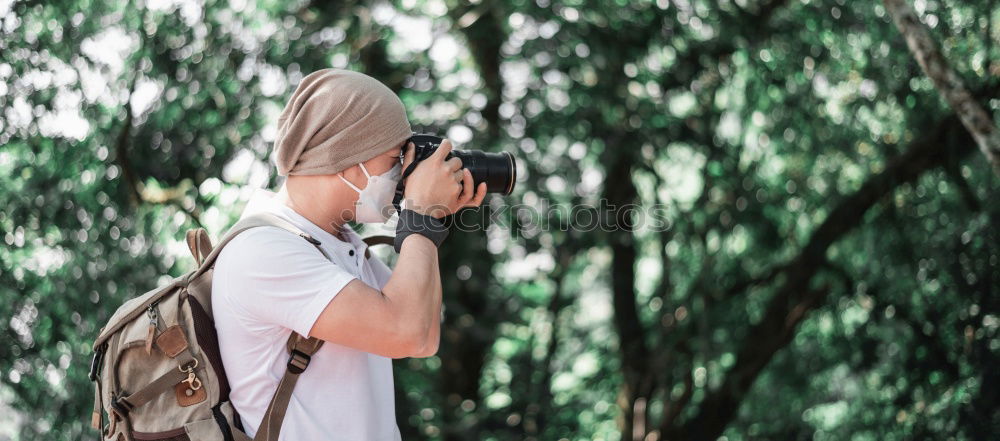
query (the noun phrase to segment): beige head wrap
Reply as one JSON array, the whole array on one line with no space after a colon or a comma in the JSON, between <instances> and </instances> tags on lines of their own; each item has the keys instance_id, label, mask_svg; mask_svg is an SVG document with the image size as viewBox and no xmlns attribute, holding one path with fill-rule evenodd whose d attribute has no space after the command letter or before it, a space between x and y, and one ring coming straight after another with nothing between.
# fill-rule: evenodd
<instances>
[{"instance_id":1,"label":"beige head wrap","mask_svg":"<svg viewBox=\"0 0 1000 441\"><path fill-rule=\"evenodd\" d=\"M335 174L351 166L368 160L401 144L412 135L405 108L396 94L379 81L365 74L341 69L323 69L304 77L292 95L278 120L278 130L274 145L278 172L280 176Z\"/></svg>"}]
</instances>

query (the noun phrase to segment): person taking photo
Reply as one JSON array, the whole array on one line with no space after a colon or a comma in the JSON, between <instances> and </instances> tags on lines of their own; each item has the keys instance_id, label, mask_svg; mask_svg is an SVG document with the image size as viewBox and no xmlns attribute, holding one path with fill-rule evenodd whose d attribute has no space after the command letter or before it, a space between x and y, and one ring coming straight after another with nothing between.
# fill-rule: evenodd
<instances>
[{"instance_id":1,"label":"person taking photo","mask_svg":"<svg viewBox=\"0 0 1000 441\"><path fill-rule=\"evenodd\" d=\"M234 238L218 256L212 283L212 302L223 365L231 388L230 398L249 436L254 437L286 367L286 344L292 332L325 341L295 385L280 431L280 440L401 440L395 417L391 358L430 357L438 350L442 302L442 287L437 248L447 230L430 231L419 226L442 225L440 219L465 207L479 207L487 191L485 182L475 188L471 174L457 157L446 159L453 146L447 140L427 159L419 162L407 179L399 222L413 228L395 239L399 255L393 270L374 256L348 222L382 223L393 213L392 198L402 171L413 161L412 133L402 101L386 86L365 74L339 69L324 69L303 77L280 116L274 148L278 171L286 180L277 191L257 189L240 217L262 212L278 215L313 237L327 256L307 241L278 227L255 227Z\"/></svg>"}]
</instances>

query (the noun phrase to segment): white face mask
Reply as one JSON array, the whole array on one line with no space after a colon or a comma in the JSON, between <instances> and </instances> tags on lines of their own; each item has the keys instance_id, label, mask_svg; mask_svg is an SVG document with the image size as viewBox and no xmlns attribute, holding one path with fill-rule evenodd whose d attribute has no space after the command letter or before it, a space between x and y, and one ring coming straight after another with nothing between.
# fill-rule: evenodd
<instances>
[{"instance_id":1,"label":"white face mask","mask_svg":"<svg viewBox=\"0 0 1000 441\"><path fill-rule=\"evenodd\" d=\"M337 174L346 184L359 193L359 198L356 204L355 221L362 223L384 223L396 212L392 202L397 184L401 177L402 167L397 163L393 168L383 174L375 176L371 176L363 164L359 164L362 170L368 179L365 189L360 189L344 178L342 173Z\"/></svg>"}]
</instances>

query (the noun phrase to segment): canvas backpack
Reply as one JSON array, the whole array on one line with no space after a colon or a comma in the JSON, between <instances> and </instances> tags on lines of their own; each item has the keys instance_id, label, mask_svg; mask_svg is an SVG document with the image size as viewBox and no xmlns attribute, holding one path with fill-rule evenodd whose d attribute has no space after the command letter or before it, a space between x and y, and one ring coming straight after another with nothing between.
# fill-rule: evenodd
<instances>
[{"instance_id":1,"label":"canvas backpack","mask_svg":"<svg viewBox=\"0 0 1000 441\"><path fill-rule=\"evenodd\" d=\"M229 229L214 249L204 228L188 230L186 239L198 268L123 304L111 317L95 341L89 379L96 383L92 426L101 432L102 441L250 441L229 398L230 389L222 363L213 318L211 295L214 263L224 246L240 233L254 227L275 226L302 237L330 260L319 241L281 217L268 213L259 213L242 219ZM292 331L287 343L289 356L286 369L252 441L277 441L283 419L297 378L308 367L311 356L322 346L323 340L304 337ZM364 239L370 245L391 243L392 237L376 236Z\"/></svg>"}]
</instances>

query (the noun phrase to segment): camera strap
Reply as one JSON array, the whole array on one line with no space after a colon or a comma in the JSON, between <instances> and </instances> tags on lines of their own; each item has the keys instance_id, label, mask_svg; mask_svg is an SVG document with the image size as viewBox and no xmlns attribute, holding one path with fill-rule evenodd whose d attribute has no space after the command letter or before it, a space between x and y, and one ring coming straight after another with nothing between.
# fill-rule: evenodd
<instances>
[{"instance_id":1,"label":"camera strap","mask_svg":"<svg viewBox=\"0 0 1000 441\"><path fill-rule=\"evenodd\" d=\"M397 212L401 212L401 205L404 193L404 181L415 169L419 161L414 161L403 171L399 180L397 183L392 203Z\"/></svg>"}]
</instances>

